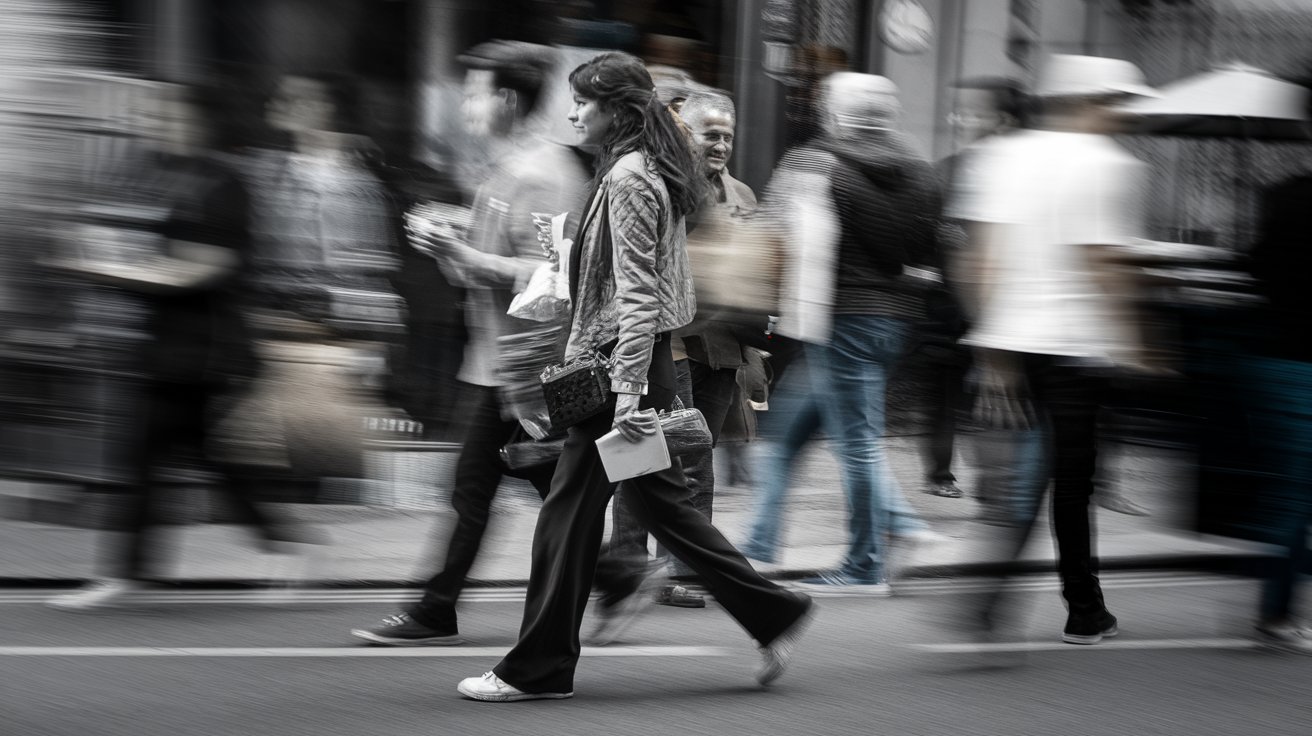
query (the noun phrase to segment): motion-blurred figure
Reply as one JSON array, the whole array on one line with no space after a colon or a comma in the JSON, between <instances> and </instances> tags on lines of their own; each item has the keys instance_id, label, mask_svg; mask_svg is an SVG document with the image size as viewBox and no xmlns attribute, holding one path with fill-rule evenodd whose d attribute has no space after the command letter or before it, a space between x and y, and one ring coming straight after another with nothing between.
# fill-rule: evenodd
<instances>
[{"instance_id":1,"label":"motion-blurred figure","mask_svg":"<svg viewBox=\"0 0 1312 736\"><path fill-rule=\"evenodd\" d=\"M365 164L373 145L354 131L352 103L346 80L314 75L288 74L281 77L266 108L267 124L286 137L290 150L275 148L258 151L252 166L256 237L254 254L262 304L268 308L357 337L375 340L377 327L399 325L400 314L386 277L396 267L395 216L383 184Z\"/></svg>"},{"instance_id":2,"label":"motion-blurred figure","mask_svg":"<svg viewBox=\"0 0 1312 736\"><path fill-rule=\"evenodd\" d=\"M896 85L884 77L843 72L828 76L823 89L825 132L818 140L785 153L766 203L797 223L791 231L799 251L791 257L779 332L806 341L807 398L786 419L778 440L770 443L755 515L743 553L762 562L775 562L779 542L782 505L796 456L822 424L842 468L849 513L849 547L840 567L803 583L828 589L849 588L875 595L888 595L886 537L925 541L937 537L903 497L884 453L885 394L889 376L910 346L916 324L925 319L924 290L910 279L912 267L937 266L942 229L941 194L933 168L915 152L897 127L901 109Z\"/></svg>"},{"instance_id":3,"label":"motion-blurred figure","mask_svg":"<svg viewBox=\"0 0 1312 736\"><path fill-rule=\"evenodd\" d=\"M466 312L469 336L460 378L472 400L450 500L457 514L442 570L427 582L422 599L405 611L388 617L372 628L353 630L355 637L380 645L441 645L459 642L456 604L481 545L492 501L508 468L500 453L507 444L523 438L519 416L530 420L536 412L522 404L542 401L537 377L542 368L558 359L556 344L564 318L541 323L507 315L512 299L547 261L540 240L539 221L567 214L566 233L577 227L590 174L589 159L578 149L543 141L531 132L531 122L556 59L550 47L493 41L474 48L461 58L468 68L464 104L466 123L472 133L493 147L494 167L475 197L468 241L416 232L416 245L430 252L451 281L467 289ZM552 460L512 471L529 480L544 498L549 491L556 462ZM506 366L528 360L531 364L518 380L507 380ZM507 351L528 349L534 354L513 360Z\"/></svg>"},{"instance_id":4,"label":"motion-blurred figure","mask_svg":"<svg viewBox=\"0 0 1312 736\"><path fill-rule=\"evenodd\" d=\"M1146 368L1140 326L1134 317L1134 283L1119 263L1118 248L1143 235L1141 188L1146 168L1107 137L1118 128L1112 105L1129 95L1151 95L1138 69L1128 62L1106 58L1057 55L1046 66L1037 91L1043 107L1038 128L992 139L978 151L978 165L962 187L973 194L956 209L959 217L972 223L969 244L962 255L961 280L974 322L964 342L977 349L980 412L1010 426L1041 426L1051 445L1052 509L1062 589L1069 613L1062 639L1071 644L1092 644L1117 633L1117 620L1106 608L1097 574L1089 501L1094 491L1098 434L1097 419L1109 368ZM1001 588L990 593L968 623L983 637L995 635ZM1031 519L1005 534L1004 553L1011 559L1020 553L1033 525Z\"/></svg>"},{"instance_id":5,"label":"motion-blurred figure","mask_svg":"<svg viewBox=\"0 0 1312 736\"><path fill-rule=\"evenodd\" d=\"M402 326L400 301L388 279L395 268L399 213L381 180L369 169L374 147L353 125L349 83L345 79L307 74L285 74L259 110L276 141L244 149L239 159L245 183L251 194L250 304L247 313L266 367L249 396L221 428L225 451L260 464L284 488L307 492L308 498L353 491L358 487L319 483L322 478L358 478L364 475L364 419L383 416L382 389L385 385L385 343L395 340ZM333 501L360 502L358 492Z\"/></svg>"},{"instance_id":6,"label":"motion-blurred figure","mask_svg":"<svg viewBox=\"0 0 1312 736\"><path fill-rule=\"evenodd\" d=\"M931 394L929 439L924 448L928 467L924 492L947 498L960 498L964 495L952 470L952 463L961 416L968 407L965 381L970 365L970 350L957 342L966 331L967 323L948 272L943 283L929 292L926 306L927 320L914 351L925 360ZM951 119L962 148L938 164L939 173L951 188L970 166L977 145L993 136L1006 134L1020 127L1025 116L1026 94L1016 81L1000 78L962 80L956 86L956 100ZM989 510L990 495L987 486L976 489L973 495Z\"/></svg>"},{"instance_id":7,"label":"motion-blurred figure","mask_svg":"<svg viewBox=\"0 0 1312 736\"><path fill-rule=\"evenodd\" d=\"M413 247L402 247L399 256L399 268L393 279L397 292L406 302L404 341L394 374L401 405L409 416L422 424L424 439L432 441L458 442L461 422L457 411L464 395L458 379L467 333L462 306L465 294L447 278L430 255ZM403 185L403 210L434 205L460 206L461 192L448 174L419 164L412 164L413 180Z\"/></svg>"},{"instance_id":8,"label":"motion-blurred figure","mask_svg":"<svg viewBox=\"0 0 1312 736\"><path fill-rule=\"evenodd\" d=\"M931 440L928 447L931 466L929 492L942 496L961 497L950 469L959 413L971 407L966 385L972 364L972 349L958 342L968 329L968 317L964 312L951 268L942 288L931 291L929 302L929 325L920 347L933 367L935 387L940 389ZM988 144L1029 126L1029 97L1017 81L1000 78L965 80L957 85L957 109L953 116L966 147L940 164L949 178L951 196L947 214L968 230L974 226L968 219L977 202L988 193L980 190L978 167L987 157ZM975 496L983 506L981 520L1002 525L1029 523L1049 482L1044 467L1044 437L1038 426L987 426L990 417L979 417L985 424L971 437L977 469Z\"/></svg>"},{"instance_id":9,"label":"motion-blurred figure","mask_svg":"<svg viewBox=\"0 0 1312 736\"><path fill-rule=\"evenodd\" d=\"M1312 561L1308 532L1312 519L1312 289L1308 289L1308 274L1312 272L1312 215L1307 204L1312 201L1312 175L1304 174L1281 183L1265 194L1262 236L1251 254L1252 271L1266 300L1264 324L1272 331L1259 353L1249 361L1253 365L1252 406L1257 410L1248 418L1259 454L1266 519L1275 530L1274 540L1285 553L1275 561L1262 588L1257 633L1263 644L1312 655L1312 632L1307 623L1296 618L1297 580Z\"/></svg>"},{"instance_id":10,"label":"motion-blurred figure","mask_svg":"<svg viewBox=\"0 0 1312 736\"><path fill-rule=\"evenodd\" d=\"M163 500L161 470L183 448L204 454L209 434L231 402L225 401L259 370L239 304L248 269L250 239L248 195L236 176L211 158L209 146L226 115L222 102L199 88L161 85L151 111L158 126L159 149L137 173L135 205L152 207L160 216L149 240L152 249L129 264L98 263L93 253L80 272L87 278L135 293L149 309L149 341L141 352L138 370L144 377L139 429L130 443L131 484L125 491L125 534L106 534L103 561L108 577L51 603L60 609L81 610L114 605L149 580L162 558L159 511ZM249 469L224 464L220 489L242 522L257 529L268 552L290 551L310 538L287 523L272 516L254 500Z\"/></svg>"}]
</instances>

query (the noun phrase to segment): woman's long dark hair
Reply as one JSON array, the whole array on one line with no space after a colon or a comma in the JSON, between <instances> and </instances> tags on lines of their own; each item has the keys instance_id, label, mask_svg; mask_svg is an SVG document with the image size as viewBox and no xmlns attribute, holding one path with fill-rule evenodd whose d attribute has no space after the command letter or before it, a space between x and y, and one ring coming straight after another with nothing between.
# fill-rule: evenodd
<instances>
[{"instance_id":1,"label":"woman's long dark hair","mask_svg":"<svg viewBox=\"0 0 1312 736\"><path fill-rule=\"evenodd\" d=\"M576 68L568 78L574 93L580 97L597 101L602 108L614 116L598 161L598 181L622 155L637 151L647 154L666 184L676 216L686 216L695 212L701 200L704 184L688 139L676 120L676 114L658 99L651 76L639 58L625 53L613 52L600 55Z\"/></svg>"}]
</instances>

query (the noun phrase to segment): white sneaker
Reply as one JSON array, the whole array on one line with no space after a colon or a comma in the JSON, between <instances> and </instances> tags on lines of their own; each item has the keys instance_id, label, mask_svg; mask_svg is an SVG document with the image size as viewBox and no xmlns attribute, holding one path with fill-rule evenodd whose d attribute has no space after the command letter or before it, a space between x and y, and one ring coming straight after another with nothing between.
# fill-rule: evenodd
<instances>
[{"instance_id":1,"label":"white sneaker","mask_svg":"<svg viewBox=\"0 0 1312 736\"><path fill-rule=\"evenodd\" d=\"M323 546L313 543L277 542L273 552L266 554L258 578L262 585L256 596L259 602L269 605L292 605L301 603L310 586L322 577L326 564L326 552Z\"/></svg>"},{"instance_id":2,"label":"white sneaker","mask_svg":"<svg viewBox=\"0 0 1312 736\"><path fill-rule=\"evenodd\" d=\"M141 589L141 585L136 581L124 579L102 579L88 582L77 591L48 600L47 605L58 610L71 611L87 611L114 607L121 604L125 598Z\"/></svg>"},{"instance_id":3,"label":"white sneaker","mask_svg":"<svg viewBox=\"0 0 1312 736\"><path fill-rule=\"evenodd\" d=\"M492 672L488 672L480 677L466 678L460 682L457 689L460 694L471 699L488 702L508 702L541 699L565 699L573 697L573 692L557 693L532 693L522 691L506 683Z\"/></svg>"},{"instance_id":4,"label":"white sneaker","mask_svg":"<svg viewBox=\"0 0 1312 736\"><path fill-rule=\"evenodd\" d=\"M935 531L926 527L904 534L892 535L898 540L920 546L928 546L944 544L952 542L953 538Z\"/></svg>"},{"instance_id":5,"label":"white sneaker","mask_svg":"<svg viewBox=\"0 0 1312 736\"><path fill-rule=\"evenodd\" d=\"M755 677L760 685L767 686L779 678L790 664L797 643L802 633L809 624L813 616L814 606L808 597L806 610L783 632L767 645L760 648L763 660L762 666Z\"/></svg>"},{"instance_id":6,"label":"white sneaker","mask_svg":"<svg viewBox=\"0 0 1312 736\"><path fill-rule=\"evenodd\" d=\"M1256 630L1259 645L1270 649L1301 654L1312 654L1312 630L1296 624L1285 624L1275 626L1259 625Z\"/></svg>"}]
</instances>

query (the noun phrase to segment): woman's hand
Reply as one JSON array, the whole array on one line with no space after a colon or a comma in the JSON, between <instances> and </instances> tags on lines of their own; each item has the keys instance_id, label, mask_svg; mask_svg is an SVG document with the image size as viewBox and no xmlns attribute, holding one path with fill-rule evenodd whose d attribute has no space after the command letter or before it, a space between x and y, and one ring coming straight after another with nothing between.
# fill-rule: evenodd
<instances>
[{"instance_id":1,"label":"woman's hand","mask_svg":"<svg viewBox=\"0 0 1312 736\"><path fill-rule=\"evenodd\" d=\"M642 437L654 434L657 428L658 422L655 412L639 410L639 404L642 397L636 394L621 394L617 394L613 426L628 442L638 442Z\"/></svg>"}]
</instances>

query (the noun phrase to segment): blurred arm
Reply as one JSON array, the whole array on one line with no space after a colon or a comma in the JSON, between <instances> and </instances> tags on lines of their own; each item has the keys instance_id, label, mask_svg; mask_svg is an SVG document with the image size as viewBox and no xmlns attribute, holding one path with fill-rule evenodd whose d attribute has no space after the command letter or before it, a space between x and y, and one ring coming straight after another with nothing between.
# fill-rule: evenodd
<instances>
[{"instance_id":1,"label":"blurred arm","mask_svg":"<svg viewBox=\"0 0 1312 736\"><path fill-rule=\"evenodd\" d=\"M569 200L570 189L548 175L522 179L518 188L510 194L509 213L502 221L503 229L498 235L507 245L508 256L483 252L466 243L447 239L433 239L434 254L445 275L457 285L467 288L509 288L520 291L535 271L547 261L537 237L539 233L533 213L554 215L567 211L572 204Z\"/></svg>"}]
</instances>

